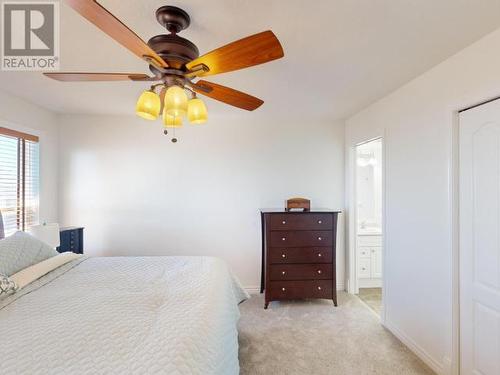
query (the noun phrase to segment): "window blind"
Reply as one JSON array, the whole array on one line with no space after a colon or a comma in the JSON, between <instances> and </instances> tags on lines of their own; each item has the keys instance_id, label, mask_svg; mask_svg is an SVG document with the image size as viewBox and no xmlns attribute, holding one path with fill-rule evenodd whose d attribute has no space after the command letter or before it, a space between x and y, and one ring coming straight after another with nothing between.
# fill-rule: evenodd
<instances>
[{"instance_id":1,"label":"window blind","mask_svg":"<svg viewBox=\"0 0 500 375\"><path fill-rule=\"evenodd\" d=\"M1 127L0 128L0 208L4 222L5 236L9 235L18 230L27 230L30 226L38 224L39 216L39 144L38 137L28 134Z\"/></svg>"}]
</instances>

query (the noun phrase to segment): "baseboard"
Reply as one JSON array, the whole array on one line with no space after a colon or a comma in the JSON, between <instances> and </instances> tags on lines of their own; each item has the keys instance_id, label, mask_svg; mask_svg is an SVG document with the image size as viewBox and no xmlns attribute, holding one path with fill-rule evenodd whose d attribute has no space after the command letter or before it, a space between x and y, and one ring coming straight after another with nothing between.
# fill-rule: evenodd
<instances>
[{"instance_id":1,"label":"baseboard","mask_svg":"<svg viewBox=\"0 0 500 375\"><path fill-rule=\"evenodd\" d=\"M412 351L426 364L435 372L440 375L448 375L444 370L444 365L435 360L432 356L428 354L426 350L421 347L405 334L388 322L386 320L384 327L390 331L393 334L405 345Z\"/></svg>"},{"instance_id":2,"label":"baseboard","mask_svg":"<svg viewBox=\"0 0 500 375\"><path fill-rule=\"evenodd\" d=\"M358 288L381 288L382 286L382 280L379 278L373 279L358 279Z\"/></svg>"},{"instance_id":3,"label":"baseboard","mask_svg":"<svg viewBox=\"0 0 500 375\"><path fill-rule=\"evenodd\" d=\"M260 286L256 286L254 287L244 287L244 288L247 293L251 295L254 294L259 294L260 292Z\"/></svg>"},{"instance_id":4,"label":"baseboard","mask_svg":"<svg viewBox=\"0 0 500 375\"><path fill-rule=\"evenodd\" d=\"M443 360L443 375L453 375L453 364L451 358L447 357L444 357Z\"/></svg>"}]
</instances>

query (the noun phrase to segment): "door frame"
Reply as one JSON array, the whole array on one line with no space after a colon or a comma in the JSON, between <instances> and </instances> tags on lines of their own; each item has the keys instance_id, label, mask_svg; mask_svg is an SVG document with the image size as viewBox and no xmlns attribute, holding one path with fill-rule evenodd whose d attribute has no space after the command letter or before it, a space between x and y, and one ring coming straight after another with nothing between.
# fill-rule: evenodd
<instances>
[{"instance_id":1,"label":"door frame","mask_svg":"<svg viewBox=\"0 0 500 375\"><path fill-rule=\"evenodd\" d=\"M386 223L386 156L385 134L366 139L353 145L349 146L348 153L349 165L348 194L349 198L347 203L348 207L348 253L347 266L348 274L347 283L348 281L347 290L349 294L358 294L359 292L357 269L357 209L356 200L357 202L356 184L357 175L356 171L356 151L358 146L377 140L381 140L382 152L382 204L381 202L382 214L381 232L382 238L382 249L381 253L382 259L382 306L380 316L381 324L385 323L386 310L385 306L387 285L385 276L386 264L386 237L385 233Z\"/></svg>"}]
</instances>

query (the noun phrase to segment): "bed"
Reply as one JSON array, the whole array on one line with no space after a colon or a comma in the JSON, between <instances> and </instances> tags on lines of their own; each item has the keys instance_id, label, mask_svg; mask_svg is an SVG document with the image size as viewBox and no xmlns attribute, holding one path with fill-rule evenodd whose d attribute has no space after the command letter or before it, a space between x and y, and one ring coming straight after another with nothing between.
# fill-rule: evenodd
<instances>
[{"instance_id":1,"label":"bed","mask_svg":"<svg viewBox=\"0 0 500 375\"><path fill-rule=\"evenodd\" d=\"M222 260L209 257L108 257L96 258L81 256L59 267L0 301L0 374L214 374L239 374L237 321L239 317L238 303L249 297Z\"/></svg>"}]
</instances>

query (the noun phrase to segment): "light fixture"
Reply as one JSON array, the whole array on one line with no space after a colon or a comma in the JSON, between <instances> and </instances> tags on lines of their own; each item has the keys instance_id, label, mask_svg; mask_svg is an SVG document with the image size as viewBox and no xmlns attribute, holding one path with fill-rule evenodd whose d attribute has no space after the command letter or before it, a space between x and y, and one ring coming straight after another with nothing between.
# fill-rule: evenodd
<instances>
[{"instance_id":1,"label":"light fixture","mask_svg":"<svg viewBox=\"0 0 500 375\"><path fill-rule=\"evenodd\" d=\"M195 124L204 124L207 120L207 109L203 101L195 96L188 102L188 108L187 115L190 123Z\"/></svg>"},{"instance_id":2,"label":"light fixture","mask_svg":"<svg viewBox=\"0 0 500 375\"><path fill-rule=\"evenodd\" d=\"M175 136L175 129L183 127L183 119L185 115L191 124L202 124L206 122L208 118L208 113L206 105L201 99L197 98L195 93L189 84L185 86L183 82L176 81L174 82L163 82L152 85L150 89L143 92L139 98L136 107L136 113L141 117L150 120L155 120L162 110L163 133L166 135L172 134L169 129L172 129L173 136L171 140L175 143L178 139ZM189 93L190 100L188 100L187 90ZM160 95L156 92L159 91Z\"/></svg>"},{"instance_id":3,"label":"light fixture","mask_svg":"<svg viewBox=\"0 0 500 375\"><path fill-rule=\"evenodd\" d=\"M142 93L137 102L136 107L136 114L141 117L148 120L155 120L159 115L161 106L161 102L160 98L156 92L155 93L152 88L151 90L147 90Z\"/></svg>"},{"instance_id":4,"label":"light fixture","mask_svg":"<svg viewBox=\"0 0 500 375\"><path fill-rule=\"evenodd\" d=\"M173 116L168 114L165 108L164 108L162 117L163 121L164 127L169 128L177 128L182 127L182 117L180 116Z\"/></svg>"},{"instance_id":5,"label":"light fixture","mask_svg":"<svg viewBox=\"0 0 500 375\"><path fill-rule=\"evenodd\" d=\"M175 85L168 88L165 95L164 105L166 110L167 114L172 116L179 117L185 116L188 108L188 98L185 92L181 87Z\"/></svg>"}]
</instances>

